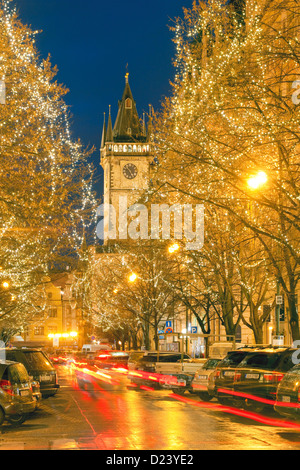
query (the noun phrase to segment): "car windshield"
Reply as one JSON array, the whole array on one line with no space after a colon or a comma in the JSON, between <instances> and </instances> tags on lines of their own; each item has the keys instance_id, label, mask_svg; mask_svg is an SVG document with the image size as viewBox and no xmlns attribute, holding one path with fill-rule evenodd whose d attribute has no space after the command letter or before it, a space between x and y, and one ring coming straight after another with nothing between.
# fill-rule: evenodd
<instances>
[{"instance_id":1,"label":"car windshield","mask_svg":"<svg viewBox=\"0 0 300 470\"><path fill-rule=\"evenodd\" d=\"M215 367L218 365L220 361L220 359L210 359L203 365L203 369L206 370L217 368Z\"/></svg>"},{"instance_id":2,"label":"car windshield","mask_svg":"<svg viewBox=\"0 0 300 470\"><path fill-rule=\"evenodd\" d=\"M135 361L141 359L142 356L143 358L144 353L142 352L137 352L133 353L130 353L129 356L129 361Z\"/></svg>"},{"instance_id":3,"label":"car windshield","mask_svg":"<svg viewBox=\"0 0 300 470\"><path fill-rule=\"evenodd\" d=\"M139 359L143 362L157 362L157 355L146 355Z\"/></svg>"},{"instance_id":4,"label":"car windshield","mask_svg":"<svg viewBox=\"0 0 300 470\"><path fill-rule=\"evenodd\" d=\"M23 352L25 356L26 362L30 368L30 369L41 370L51 370L54 368L51 364L47 359L42 352L38 351L23 351Z\"/></svg>"},{"instance_id":5,"label":"car windshield","mask_svg":"<svg viewBox=\"0 0 300 470\"><path fill-rule=\"evenodd\" d=\"M300 365L296 365L298 366L295 366L289 371L285 374L283 379L282 382L282 383L286 385L289 384L294 384L296 380L298 382L300 378Z\"/></svg>"},{"instance_id":6,"label":"car windshield","mask_svg":"<svg viewBox=\"0 0 300 470\"><path fill-rule=\"evenodd\" d=\"M274 369L277 365L280 359L280 354L257 353L255 354L251 354L246 357L239 365L239 367L243 367L260 368L268 370Z\"/></svg>"},{"instance_id":7,"label":"car windshield","mask_svg":"<svg viewBox=\"0 0 300 470\"><path fill-rule=\"evenodd\" d=\"M170 354L160 353L159 355L155 354L151 354L147 355L139 359L143 362L177 362L181 360L183 356L179 353L180 354ZM184 354L182 359L190 359L189 355Z\"/></svg>"},{"instance_id":8,"label":"car windshield","mask_svg":"<svg viewBox=\"0 0 300 470\"><path fill-rule=\"evenodd\" d=\"M217 365L221 367L235 366L239 364L244 358L248 353L249 352L241 351L234 351L236 352L231 352Z\"/></svg>"},{"instance_id":9,"label":"car windshield","mask_svg":"<svg viewBox=\"0 0 300 470\"><path fill-rule=\"evenodd\" d=\"M10 379L13 384L20 383L26 383L29 381L29 377L27 372L25 368L22 364L16 364L9 367L9 373Z\"/></svg>"}]
</instances>

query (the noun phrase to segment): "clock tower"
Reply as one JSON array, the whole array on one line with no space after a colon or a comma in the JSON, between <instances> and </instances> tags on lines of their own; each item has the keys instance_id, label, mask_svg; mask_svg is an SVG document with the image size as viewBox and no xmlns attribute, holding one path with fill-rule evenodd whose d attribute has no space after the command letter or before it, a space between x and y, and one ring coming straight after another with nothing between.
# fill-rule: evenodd
<instances>
[{"instance_id":1,"label":"clock tower","mask_svg":"<svg viewBox=\"0 0 300 470\"><path fill-rule=\"evenodd\" d=\"M145 120L140 120L133 97L129 83L129 74L127 73L125 77L125 87L121 101L119 101L117 117L114 126L112 124L111 109L109 109L108 124L104 118L101 146L101 165L104 171L104 207L112 207L116 217L116 239L122 239L119 235L122 228L119 227L120 210L124 210L124 202L127 198L128 207L138 202L141 195L149 186L151 165L154 159L151 141L151 110L147 130ZM108 216L104 222L104 233L108 234ZM104 245L108 241L104 234ZM122 201L122 209L120 206L120 201Z\"/></svg>"}]
</instances>

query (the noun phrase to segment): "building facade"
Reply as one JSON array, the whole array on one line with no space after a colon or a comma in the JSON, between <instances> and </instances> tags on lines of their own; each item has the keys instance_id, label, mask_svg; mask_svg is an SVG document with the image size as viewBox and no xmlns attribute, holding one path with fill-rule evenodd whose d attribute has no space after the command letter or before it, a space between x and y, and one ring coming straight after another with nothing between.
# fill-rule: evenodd
<instances>
[{"instance_id":1,"label":"building facade","mask_svg":"<svg viewBox=\"0 0 300 470\"><path fill-rule=\"evenodd\" d=\"M26 327L22 336L25 344L34 347L41 347L54 348L65 347L77 349L84 342L83 333L83 324L82 309L72 291L73 275L66 273L54 275L44 280L43 287L43 295L45 299L42 309L43 313L39 313L38 319L34 321Z\"/></svg>"}]
</instances>

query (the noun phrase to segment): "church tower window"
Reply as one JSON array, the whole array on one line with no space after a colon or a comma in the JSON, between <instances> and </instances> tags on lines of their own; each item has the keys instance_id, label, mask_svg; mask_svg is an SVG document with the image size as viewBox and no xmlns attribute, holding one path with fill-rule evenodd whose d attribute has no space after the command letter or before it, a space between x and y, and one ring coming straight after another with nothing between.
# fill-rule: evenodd
<instances>
[{"instance_id":1,"label":"church tower window","mask_svg":"<svg viewBox=\"0 0 300 470\"><path fill-rule=\"evenodd\" d=\"M125 109L132 109L132 100L129 98L128 97L125 101Z\"/></svg>"}]
</instances>

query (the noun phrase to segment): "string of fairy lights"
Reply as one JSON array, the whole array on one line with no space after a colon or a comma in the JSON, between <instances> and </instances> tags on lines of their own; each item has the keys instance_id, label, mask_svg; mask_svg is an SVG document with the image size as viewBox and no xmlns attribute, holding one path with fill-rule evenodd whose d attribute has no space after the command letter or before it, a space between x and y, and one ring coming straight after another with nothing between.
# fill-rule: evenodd
<instances>
[{"instance_id":1,"label":"string of fairy lights","mask_svg":"<svg viewBox=\"0 0 300 470\"><path fill-rule=\"evenodd\" d=\"M55 82L56 69L52 67L49 59L41 60L34 44L37 33L21 23L17 16L15 8L10 0L0 0L0 78L5 84L6 95L5 104L0 106L0 208L1 212L0 225L0 319L7 322L10 318L18 325L25 324L36 313L44 311L46 300L43 285L50 268L64 262L68 252L79 255L84 236L90 222L88 218L91 207L96 207L92 185L92 169L87 160L87 152L83 150L81 143L73 141L70 128L68 107L64 101L66 91L64 87ZM10 289L3 289L3 283L7 283Z\"/></svg>"},{"instance_id":2,"label":"string of fairy lights","mask_svg":"<svg viewBox=\"0 0 300 470\"><path fill-rule=\"evenodd\" d=\"M230 221L232 228L227 249L237 273L241 266L253 269L261 268L261 279L270 286L270 292L274 292L279 266L283 279L282 286L286 293L291 293L287 271L289 262L292 266L292 279L298 283L300 244L298 219L299 209L299 165L300 109L291 102L292 84L299 76L300 68L299 29L300 11L295 0L247 1L245 12L232 10L223 0L209 0L205 2L195 2L190 10L185 10L185 18L177 20L173 29L176 54L174 61L176 70L172 96L166 105L164 114L158 118L155 136L156 149L160 163L156 176L165 193L169 184L171 198L181 201L204 202L207 208L206 221L206 243L198 258L211 258L217 245L220 249ZM263 171L268 180L258 191L250 189L246 180ZM250 256L248 250L253 249L247 240L261 237L265 243L264 247L256 240L257 255ZM252 277L241 279L239 272L239 283L250 293ZM220 212L219 221L212 218L210 208Z\"/></svg>"}]
</instances>

